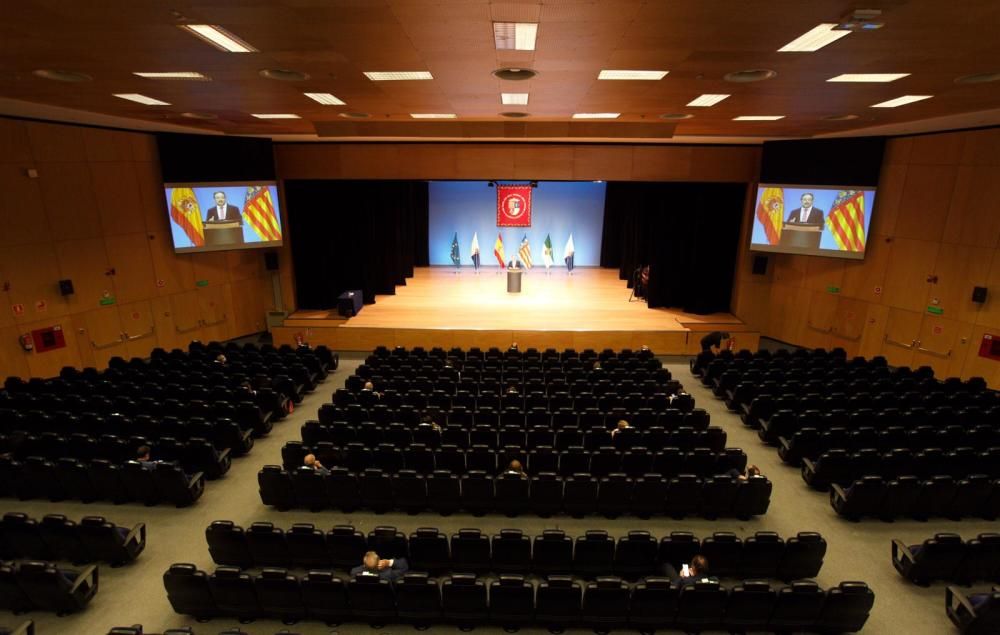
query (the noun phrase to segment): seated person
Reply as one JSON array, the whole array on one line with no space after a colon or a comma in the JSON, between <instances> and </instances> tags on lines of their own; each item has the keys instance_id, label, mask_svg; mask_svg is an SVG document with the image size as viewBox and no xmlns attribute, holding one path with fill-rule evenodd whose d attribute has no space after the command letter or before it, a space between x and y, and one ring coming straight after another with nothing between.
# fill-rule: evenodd
<instances>
[{"instance_id":1,"label":"seated person","mask_svg":"<svg viewBox=\"0 0 1000 635\"><path fill-rule=\"evenodd\" d=\"M510 347L509 346L508 352L515 352L519 350L517 342L513 342Z\"/></svg>"},{"instance_id":2,"label":"seated person","mask_svg":"<svg viewBox=\"0 0 1000 635\"><path fill-rule=\"evenodd\" d=\"M717 579L708 575L709 569L707 560L703 555L699 554L693 557L689 565L684 565L679 574L670 562L663 565L663 574L680 587L698 582L704 580L717 581Z\"/></svg>"},{"instance_id":3,"label":"seated person","mask_svg":"<svg viewBox=\"0 0 1000 635\"><path fill-rule=\"evenodd\" d=\"M760 476L761 474L759 467L754 464L749 464L744 472L740 472L738 469L734 468L726 472L728 476L742 480L747 480L751 477Z\"/></svg>"},{"instance_id":4,"label":"seated person","mask_svg":"<svg viewBox=\"0 0 1000 635\"><path fill-rule=\"evenodd\" d=\"M733 345L733 341L729 333L724 331L713 331L705 335L701 340L702 352L709 351L717 355L721 352L725 341L725 347L730 350Z\"/></svg>"},{"instance_id":5,"label":"seated person","mask_svg":"<svg viewBox=\"0 0 1000 635\"><path fill-rule=\"evenodd\" d=\"M603 369L602 365L600 361L595 361L592 368L593 371L602 371Z\"/></svg>"},{"instance_id":6,"label":"seated person","mask_svg":"<svg viewBox=\"0 0 1000 635\"><path fill-rule=\"evenodd\" d=\"M325 467L316 457L314 454L310 453L303 458L303 462L304 466L309 467L325 476L330 474L330 470Z\"/></svg>"},{"instance_id":7,"label":"seated person","mask_svg":"<svg viewBox=\"0 0 1000 635\"><path fill-rule=\"evenodd\" d=\"M381 399L381 393L375 391L373 383L370 381L366 381L362 389L362 392L369 392L373 394L376 399Z\"/></svg>"},{"instance_id":8,"label":"seated person","mask_svg":"<svg viewBox=\"0 0 1000 635\"><path fill-rule=\"evenodd\" d=\"M506 389L505 394L512 396L515 396L519 394L519 392L516 386L512 384Z\"/></svg>"},{"instance_id":9,"label":"seated person","mask_svg":"<svg viewBox=\"0 0 1000 635\"><path fill-rule=\"evenodd\" d=\"M154 470L158 461L153 461L151 458L151 448L147 445L142 445L137 450L137 454L136 461L144 468L148 470Z\"/></svg>"},{"instance_id":10,"label":"seated person","mask_svg":"<svg viewBox=\"0 0 1000 635\"><path fill-rule=\"evenodd\" d=\"M215 363L220 365L224 365L227 363L227 359L225 355L224 354L220 354L214 359Z\"/></svg>"},{"instance_id":11,"label":"seated person","mask_svg":"<svg viewBox=\"0 0 1000 635\"><path fill-rule=\"evenodd\" d=\"M623 431L631 428L630 424L625 420L619 420L617 423L616 428L611 431L611 436L613 439L615 435Z\"/></svg>"},{"instance_id":12,"label":"seated person","mask_svg":"<svg viewBox=\"0 0 1000 635\"><path fill-rule=\"evenodd\" d=\"M368 551L363 558L362 564L351 569L350 573L353 576L361 575L372 576L377 576L390 582L393 582L402 578L409 569L408 564L405 558L385 559L380 559L377 553L373 551Z\"/></svg>"},{"instance_id":13,"label":"seated person","mask_svg":"<svg viewBox=\"0 0 1000 635\"><path fill-rule=\"evenodd\" d=\"M421 420L420 425L424 425L429 426L436 432L440 434L442 430L441 426L432 420L432 418L428 415L424 415Z\"/></svg>"},{"instance_id":14,"label":"seated person","mask_svg":"<svg viewBox=\"0 0 1000 635\"><path fill-rule=\"evenodd\" d=\"M501 476L508 475L516 475L523 479L527 479L528 476L524 470L520 461L515 459L510 462L506 470L501 473Z\"/></svg>"}]
</instances>

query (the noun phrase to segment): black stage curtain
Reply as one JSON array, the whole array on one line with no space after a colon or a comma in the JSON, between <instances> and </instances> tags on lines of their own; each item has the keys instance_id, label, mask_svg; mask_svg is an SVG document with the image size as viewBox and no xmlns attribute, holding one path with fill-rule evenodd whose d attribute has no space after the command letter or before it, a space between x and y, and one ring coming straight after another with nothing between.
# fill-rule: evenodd
<instances>
[{"instance_id":1,"label":"black stage curtain","mask_svg":"<svg viewBox=\"0 0 1000 635\"><path fill-rule=\"evenodd\" d=\"M657 183L609 182L607 186L600 266L619 268L620 277L631 282L636 268L644 264L650 265L648 307L676 307L690 313L703 314L729 311L739 233L747 186L743 183Z\"/></svg>"},{"instance_id":2,"label":"black stage curtain","mask_svg":"<svg viewBox=\"0 0 1000 635\"><path fill-rule=\"evenodd\" d=\"M290 180L285 182L285 197L295 272L297 305L304 309L328 309L336 306L338 296L346 290L361 289L366 304L374 303L375 294L394 294L396 285L406 285L406 278L412 276L414 266L428 266L428 183L423 181Z\"/></svg>"}]
</instances>

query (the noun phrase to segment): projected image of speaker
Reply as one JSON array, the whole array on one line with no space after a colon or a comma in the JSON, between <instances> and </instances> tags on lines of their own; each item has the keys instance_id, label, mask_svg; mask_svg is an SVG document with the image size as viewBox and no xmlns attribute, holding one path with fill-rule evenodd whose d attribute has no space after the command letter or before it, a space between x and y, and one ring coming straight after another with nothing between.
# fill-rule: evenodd
<instances>
[{"instance_id":1,"label":"projected image of speaker","mask_svg":"<svg viewBox=\"0 0 1000 635\"><path fill-rule=\"evenodd\" d=\"M74 288L73 283L71 279L63 279L58 282L61 295L68 296L74 294Z\"/></svg>"}]
</instances>

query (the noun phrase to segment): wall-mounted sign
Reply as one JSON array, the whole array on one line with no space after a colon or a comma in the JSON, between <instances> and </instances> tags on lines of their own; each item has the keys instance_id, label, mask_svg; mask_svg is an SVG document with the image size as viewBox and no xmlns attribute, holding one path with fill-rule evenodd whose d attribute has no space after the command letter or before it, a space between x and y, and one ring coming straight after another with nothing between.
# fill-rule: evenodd
<instances>
[{"instance_id":1,"label":"wall-mounted sign","mask_svg":"<svg viewBox=\"0 0 1000 635\"><path fill-rule=\"evenodd\" d=\"M39 300L35 302L35 312L39 313L43 313L47 311L47 303L43 300Z\"/></svg>"},{"instance_id":2,"label":"wall-mounted sign","mask_svg":"<svg viewBox=\"0 0 1000 635\"><path fill-rule=\"evenodd\" d=\"M60 324L55 326L33 330L31 334L35 350L38 354L65 347L66 345L64 334Z\"/></svg>"},{"instance_id":3,"label":"wall-mounted sign","mask_svg":"<svg viewBox=\"0 0 1000 635\"><path fill-rule=\"evenodd\" d=\"M12 311L15 316L19 316L24 314L24 304L12 304L11 307Z\"/></svg>"},{"instance_id":4,"label":"wall-mounted sign","mask_svg":"<svg viewBox=\"0 0 1000 635\"><path fill-rule=\"evenodd\" d=\"M987 333L983 335L979 351L979 356L999 361L1000 361L1000 335L995 335Z\"/></svg>"}]
</instances>

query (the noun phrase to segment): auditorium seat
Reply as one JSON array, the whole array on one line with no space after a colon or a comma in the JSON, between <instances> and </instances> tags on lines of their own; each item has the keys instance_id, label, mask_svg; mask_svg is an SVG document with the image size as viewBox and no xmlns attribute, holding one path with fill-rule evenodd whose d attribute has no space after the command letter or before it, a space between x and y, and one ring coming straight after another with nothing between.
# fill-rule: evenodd
<instances>
[{"instance_id":1,"label":"auditorium seat","mask_svg":"<svg viewBox=\"0 0 1000 635\"><path fill-rule=\"evenodd\" d=\"M261 607L254 589L253 581L250 575L242 572L237 567L221 566L208 576L208 585L220 615L237 618L244 623L251 621L261 614Z\"/></svg>"},{"instance_id":2,"label":"auditorium seat","mask_svg":"<svg viewBox=\"0 0 1000 635\"><path fill-rule=\"evenodd\" d=\"M451 566L454 571L477 573L484 573L490 570L491 555L489 538L477 529L462 529L451 536Z\"/></svg>"},{"instance_id":3,"label":"auditorium seat","mask_svg":"<svg viewBox=\"0 0 1000 635\"><path fill-rule=\"evenodd\" d=\"M334 567L348 570L361 564L363 556L367 549L367 542L365 536L351 525L336 525L326 533L326 544L330 559Z\"/></svg>"},{"instance_id":4,"label":"auditorium seat","mask_svg":"<svg viewBox=\"0 0 1000 635\"><path fill-rule=\"evenodd\" d=\"M537 622L553 631L559 631L573 626L579 622L581 615L583 587L579 582L573 580L571 576L557 575L550 575L547 579L539 583L536 593L535 613Z\"/></svg>"},{"instance_id":5,"label":"auditorium seat","mask_svg":"<svg viewBox=\"0 0 1000 635\"><path fill-rule=\"evenodd\" d=\"M97 567L92 565L79 571L60 569L50 563L35 561L28 561L15 565L17 584L35 609L55 612L61 616L84 609L97 593L99 580Z\"/></svg>"},{"instance_id":6,"label":"auditorium seat","mask_svg":"<svg viewBox=\"0 0 1000 635\"><path fill-rule=\"evenodd\" d=\"M612 570L615 550L615 541L603 530L587 530L584 535L577 537L574 547L574 555L573 566L574 572L583 577L593 577Z\"/></svg>"},{"instance_id":7,"label":"auditorium seat","mask_svg":"<svg viewBox=\"0 0 1000 635\"><path fill-rule=\"evenodd\" d=\"M260 611L257 616L281 620L284 624L292 624L305 617L306 610L302 595L299 579L281 568L264 568L259 576L253 577L253 588L259 601Z\"/></svg>"},{"instance_id":8,"label":"auditorium seat","mask_svg":"<svg viewBox=\"0 0 1000 635\"><path fill-rule=\"evenodd\" d=\"M964 563L966 556L966 547L959 535L952 533L936 533L934 537L926 540L920 545L908 546L897 540L892 540L892 562L897 571L912 582L924 586L935 580L953 580L957 570Z\"/></svg>"},{"instance_id":9,"label":"auditorium seat","mask_svg":"<svg viewBox=\"0 0 1000 635\"><path fill-rule=\"evenodd\" d=\"M235 525L232 521L224 520L213 521L206 531L206 537L211 557L214 563L245 568L253 567L253 557L249 550L243 528Z\"/></svg>"},{"instance_id":10,"label":"auditorium seat","mask_svg":"<svg viewBox=\"0 0 1000 635\"><path fill-rule=\"evenodd\" d=\"M991 635L1000 631L1000 587L994 587L988 592L977 595L977 603L972 602L972 595L957 587L951 586L946 588L945 601L946 611L950 620L960 631L964 635Z\"/></svg>"},{"instance_id":11,"label":"auditorium seat","mask_svg":"<svg viewBox=\"0 0 1000 635\"><path fill-rule=\"evenodd\" d=\"M292 560L286 541L284 531L269 522L253 522L245 534L246 542L254 563L258 567L281 567L286 565Z\"/></svg>"},{"instance_id":12,"label":"auditorium seat","mask_svg":"<svg viewBox=\"0 0 1000 635\"><path fill-rule=\"evenodd\" d=\"M353 617L360 618L375 626L383 625L394 617L396 612L395 603L395 593L391 583L377 576L365 575L357 575L348 582L348 595L350 610Z\"/></svg>"},{"instance_id":13,"label":"auditorium seat","mask_svg":"<svg viewBox=\"0 0 1000 635\"><path fill-rule=\"evenodd\" d=\"M886 496L886 486L881 476L865 476L855 481L846 489L835 483L831 485L830 496L830 504L838 514L851 520L856 521L864 516L876 516L884 513L883 502Z\"/></svg>"},{"instance_id":14,"label":"auditorium seat","mask_svg":"<svg viewBox=\"0 0 1000 635\"><path fill-rule=\"evenodd\" d=\"M821 632L837 633L842 632L856 632L861 630L866 622L874 605L875 596L866 583L846 581L830 589L826 595L826 599L821 612L815 623L815 628Z\"/></svg>"},{"instance_id":15,"label":"auditorium seat","mask_svg":"<svg viewBox=\"0 0 1000 635\"><path fill-rule=\"evenodd\" d=\"M409 564L414 570L436 573L450 570L450 560L448 537L435 528L422 527L409 535Z\"/></svg>"},{"instance_id":16,"label":"auditorium seat","mask_svg":"<svg viewBox=\"0 0 1000 635\"><path fill-rule=\"evenodd\" d=\"M769 622L769 628L780 632L810 630L810 625L814 624L819 617L826 599L826 594L815 582L807 580L792 581L792 583L778 591L775 607Z\"/></svg>"},{"instance_id":17,"label":"auditorium seat","mask_svg":"<svg viewBox=\"0 0 1000 635\"><path fill-rule=\"evenodd\" d=\"M776 578L786 581L815 577L818 573L822 564L827 548L827 544L820 534L815 532L799 532L796 536L788 539L785 544L785 552L777 570Z\"/></svg>"},{"instance_id":18,"label":"auditorium seat","mask_svg":"<svg viewBox=\"0 0 1000 635\"><path fill-rule=\"evenodd\" d=\"M445 620L462 628L475 626L486 621L489 616L489 610L486 584L472 573L457 573L444 579L441 585L442 611Z\"/></svg>"},{"instance_id":19,"label":"auditorium seat","mask_svg":"<svg viewBox=\"0 0 1000 635\"><path fill-rule=\"evenodd\" d=\"M595 581L587 583L582 604L582 622L585 627L591 628L600 633L608 633L612 626L627 623L629 611L630 593L630 587L618 577L608 576L600 576Z\"/></svg>"},{"instance_id":20,"label":"auditorium seat","mask_svg":"<svg viewBox=\"0 0 1000 635\"><path fill-rule=\"evenodd\" d=\"M88 516L83 518L77 526L77 533L90 559L109 563L113 567L117 567L133 561L142 553L146 546L146 523L139 523L130 530L126 532L124 527L120 527L108 521L102 516ZM74 562L79 560L71 558Z\"/></svg>"},{"instance_id":21,"label":"auditorium seat","mask_svg":"<svg viewBox=\"0 0 1000 635\"><path fill-rule=\"evenodd\" d=\"M429 577L427 573L421 572L408 572L399 580L395 584L397 615L400 620L414 625L419 629L426 629L431 625L440 621L442 617L442 604L441 591L437 579Z\"/></svg>"},{"instance_id":22,"label":"auditorium seat","mask_svg":"<svg viewBox=\"0 0 1000 635\"><path fill-rule=\"evenodd\" d=\"M491 570L498 573L523 573L529 571L531 566L531 541L520 529L501 529L499 533L492 536L491 541Z\"/></svg>"},{"instance_id":23,"label":"auditorium seat","mask_svg":"<svg viewBox=\"0 0 1000 635\"><path fill-rule=\"evenodd\" d=\"M282 510L290 509L296 505L296 497L291 477L280 466L272 465L265 465L258 473L258 480L259 490L263 504Z\"/></svg>"},{"instance_id":24,"label":"auditorium seat","mask_svg":"<svg viewBox=\"0 0 1000 635\"><path fill-rule=\"evenodd\" d=\"M699 632L705 630L713 630L721 627L728 597L727 591L721 587L720 583L706 578L684 586L680 590L677 603L676 626L688 632Z\"/></svg>"},{"instance_id":25,"label":"auditorium seat","mask_svg":"<svg viewBox=\"0 0 1000 635\"><path fill-rule=\"evenodd\" d=\"M754 630L762 624L766 624L770 618L777 600L777 593L766 581L758 580L746 580L731 589L725 610L724 623L725 628L731 632L744 632Z\"/></svg>"},{"instance_id":26,"label":"auditorium seat","mask_svg":"<svg viewBox=\"0 0 1000 635\"><path fill-rule=\"evenodd\" d=\"M310 569L329 567L331 563L327 549L325 536L323 532L310 523L296 523L284 534L288 550L289 560L292 566Z\"/></svg>"},{"instance_id":27,"label":"auditorium seat","mask_svg":"<svg viewBox=\"0 0 1000 635\"><path fill-rule=\"evenodd\" d=\"M526 581L524 575L512 574L501 574L498 579L491 581L489 585L489 604L490 620L500 625L506 630L515 629L534 621L535 617L534 587Z\"/></svg>"}]
</instances>

